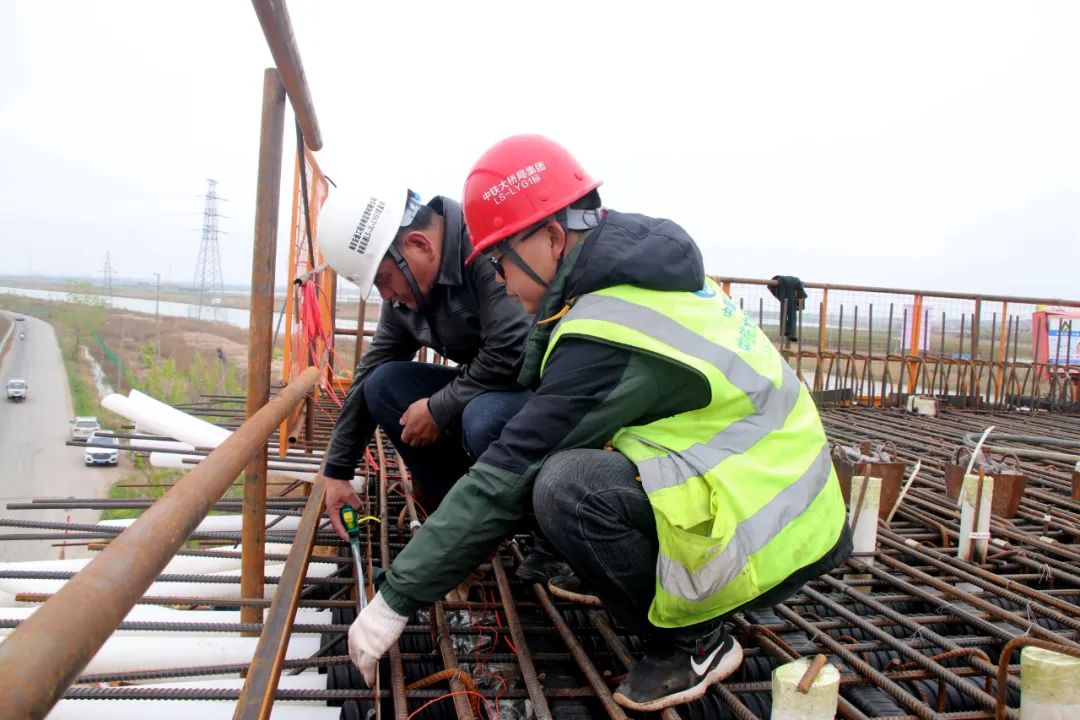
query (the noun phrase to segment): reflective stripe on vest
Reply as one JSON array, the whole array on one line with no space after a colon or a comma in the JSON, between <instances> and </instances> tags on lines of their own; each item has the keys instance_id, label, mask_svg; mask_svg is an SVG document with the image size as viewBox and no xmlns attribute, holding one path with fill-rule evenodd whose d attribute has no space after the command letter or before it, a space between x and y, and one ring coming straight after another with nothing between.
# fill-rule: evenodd
<instances>
[{"instance_id":1,"label":"reflective stripe on vest","mask_svg":"<svg viewBox=\"0 0 1080 720\"><path fill-rule=\"evenodd\" d=\"M644 332L684 353L701 359L712 365L749 398L757 412L734 422L716 434L705 444L700 443L680 452L658 447L669 455L656 457L637 463L646 493L679 484L712 468L729 456L745 452L772 431L781 429L799 399L801 386L795 374L787 364L783 364L781 386L778 390L770 379L760 374L736 353L690 330L656 310L612 296L600 295L586 295L566 314L566 320L582 319L612 322Z\"/></svg>"},{"instance_id":2,"label":"reflective stripe on vest","mask_svg":"<svg viewBox=\"0 0 1080 720\"><path fill-rule=\"evenodd\" d=\"M562 320L566 322L578 319L607 321L643 332L689 355L700 358L717 368L740 390L747 395L753 405L759 412L768 405L770 398L776 387L770 379L761 375L735 352L692 331L660 312L648 307L609 295L590 294L581 297Z\"/></svg>"},{"instance_id":3,"label":"reflective stripe on vest","mask_svg":"<svg viewBox=\"0 0 1080 720\"><path fill-rule=\"evenodd\" d=\"M813 555L799 563L800 552L765 547L813 506L809 522L825 521L819 529L828 535L842 527L843 510L838 491L821 495L834 474L824 435L806 391L790 366L777 355L772 366L771 347L748 358L679 322L679 293L656 293L630 288L627 297L613 295L621 289L615 288L581 297L560 322L548 347L548 357L563 334L592 336L653 352L674 351L687 358L707 366L750 402L735 419L725 424L725 409L713 407L715 421L723 427L710 437L694 440L695 432L686 437L687 447L670 448L647 436L651 428L670 427L682 416L662 419L641 427L622 430L630 438L653 451L635 459L646 494L673 490L698 477L717 483L725 482L719 466L727 459L767 447L755 447L775 432L779 447L789 447L793 438L803 437L793 458L806 457L800 476L778 483L773 494L747 516L730 518L735 523L725 543L718 536L714 551L685 559L695 570L665 553L665 546L673 541L657 522L660 545L656 571L660 590L681 601L704 604L694 621L719 613L772 587L746 587L744 571L754 572L750 566L754 553L766 552L754 562L774 562L772 568L785 574L819 558L827 548L818 548L819 542L807 542ZM649 619L669 627L681 624L670 606L659 607L655 598ZM710 322L695 311L682 320L693 326ZM751 360L764 371L775 371L775 381L750 364ZM716 403L717 380L707 378ZM679 611L684 619L696 614L697 610ZM805 518L799 532L805 534L809 527ZM655 309L669 307L670 315ZM642 345L639 335L650 339ZM590 321L610 324L606 328Z\"/></svg>"},{"instance_id":4,"label":"reflective stripe on vest","mask_svg":"<svg viewBox=\"0 0 1080 720\"><path fill-rule=\"evenodd\" d=\"M781 491L754 515L738 524L735 535L722 551L693 573L677 561L658 554L658 571L667 592L692 602L700 602L719 592L745 568L751 555L761 549L792 521L805 511L825 486L830 476L831 460L826 443L813 463L798 480Z\"/></svg>"}]
</instances>

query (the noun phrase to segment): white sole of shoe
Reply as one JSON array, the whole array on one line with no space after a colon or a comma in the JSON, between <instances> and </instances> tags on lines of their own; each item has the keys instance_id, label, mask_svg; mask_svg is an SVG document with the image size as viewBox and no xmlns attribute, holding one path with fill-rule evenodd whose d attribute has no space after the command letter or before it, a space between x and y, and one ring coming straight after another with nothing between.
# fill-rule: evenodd
<instances>
[{"instance_id":1,"label":"white sole of shoe","mask_svg":"<svg viewBox=\"0 0 1080 720\"><path fill-rule=\"evenodd\" d=\"M733 645L731 650L725 654L720 664L701 679L699 683L681 692L665 696L649 702L641 703L635 702L620 693L616 692L613 697L618 704L626 708L642 712L654 712L673 706L686 703L702 697L708 691L709 687L720 682L733 673L743 662L743 651L740 643L733 638Z\"/></svg>"},{"instance_id":2,"label":"white sole of shoe","mask_svg":"<svg viewBox=\"0 0 1080 720\"><path fill-rule=\"evenodd\" d=\"M547 588L552 595L560 599L593 607L602 607L602 602L597 596L589 594L583 594L570 591L563 589L548 583Z\"/></svg>"}]
</instances>

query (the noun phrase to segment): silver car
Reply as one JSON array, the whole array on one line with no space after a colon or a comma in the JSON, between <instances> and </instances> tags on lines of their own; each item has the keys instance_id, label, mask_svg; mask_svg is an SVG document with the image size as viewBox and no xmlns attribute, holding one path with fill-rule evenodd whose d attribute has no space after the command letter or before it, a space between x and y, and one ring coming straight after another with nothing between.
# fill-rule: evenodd
<instances>
[{"instance_id":1,"label":"silver car","mask_svg":"<svg viewBox=\"0 0 1080 720\"><path fill-rule=\"evenodd\" d=\"M101 428L100 424L96 417L92 416L80 416L71 421L72 425L70 433L71 440L81 440L85 441Z\"/></svg>"},{"instance_id":2,"label":"silver car","mask_svg":"<svg viewBox=\"0 0 1080 720\"><path fill-rule=\"evenodd\" d=\"M84 460L86 465L117 465L119 456L119 440L115 436L93 433L86 441L87 446L84 451Z\"/></svg>"},{"instance_id":3,"label":"silver car","mask_svg":"<svg viewBox=\"0 0 1080 720\"><path fill-rule=\"evenodd\" d=\"M7 383L6 390L8 399L16 402L20 402L26 399L28 391L28 386L26 380L19 378L11 378Z\"/></svg>"}]
</instances>

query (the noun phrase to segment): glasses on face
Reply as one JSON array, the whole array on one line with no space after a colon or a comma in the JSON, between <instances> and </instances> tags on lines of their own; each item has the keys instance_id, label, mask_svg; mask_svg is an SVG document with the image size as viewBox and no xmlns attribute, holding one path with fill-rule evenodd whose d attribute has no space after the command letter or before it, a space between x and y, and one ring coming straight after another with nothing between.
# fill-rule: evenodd
<instances>
[{"instance_id":1,"label":"glasses on face","mask_svg":"<svg viewBox=\"0 0 1080 720\"><path fill-rule=\"evenodd\" d=\"M519 245L543 228L552 218L547 218L523 231L499 243L495 247L502 252L501 256L490 255L489 259L498 277L505 281L506 277L503 259L508 258L520 267L524 262L513 248L512 244Z\"/></svg>"}]
</instances>

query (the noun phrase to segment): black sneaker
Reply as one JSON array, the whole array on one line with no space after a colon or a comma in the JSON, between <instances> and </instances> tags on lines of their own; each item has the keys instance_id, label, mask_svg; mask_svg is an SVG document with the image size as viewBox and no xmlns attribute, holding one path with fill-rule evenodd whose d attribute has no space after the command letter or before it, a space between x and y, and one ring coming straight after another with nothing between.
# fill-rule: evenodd
<instances>
[{"instance_id":1,"label":"black sneaker","mask_svg":"<svg viewBox=\"0 0 1080 720\"><path fill-rule=\"evenodd\" d=\"M554 577L548 580L547 586L550 593L560 599L600 608L602 604L598 596L592 593L576 575L567 574Z\"/></svg>"},{"instance_id":2,"label":"black sneaker","mask_svg":"<svg viewBox=\"0 0 1080 720\"><path fill-rule=\"evenodd\" d=\"M702 697L711 685L718 683L736 670L742 664L743 652L739 642L722 627L695 642L667 644L666 648L650 649L631 670L614 694L615 701L624 707L643 712L653 712Z\"/></svg>"},{"instance_id":3,"label":"black sneaker","mask_svg":"<svg viewBox=\"0 0 1080 720\"><path fill-rule=\"evenodd\" d=\"M528 585L535 583L546 584L550 578L562 575L570 575L574 573L569 565L561 560L542 553L530 553L519 565L516 572L516 577Z\"/></svg>"}]
</instances>

